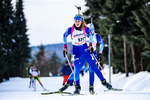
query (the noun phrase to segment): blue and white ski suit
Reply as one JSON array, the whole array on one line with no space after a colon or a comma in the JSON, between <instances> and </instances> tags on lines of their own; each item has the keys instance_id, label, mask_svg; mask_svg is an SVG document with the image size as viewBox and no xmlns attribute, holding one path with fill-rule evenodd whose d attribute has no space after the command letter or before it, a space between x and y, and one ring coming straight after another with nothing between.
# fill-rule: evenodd
<instances>
[{"instance_id":1,"label":"blue and white ski suit","mask_svg":"<svg viewBox=\"0 0 150 100\"><path fill-rule=\"evenodd\" d=\"M94 52L93 53L96 58L97 58L96 47L97 41L100 45L100 50L102 53L104 46L104 42L101 38L101 36L96 33L94 33L93 36L93 40L92 45L94 49ZM94 83L94 71L93 71L91 66L89 66L89 81L90 85L93 85ZM71 73L68 79L67 83L71 83L74 78L74 74L72 73ZM80 60L80 65L83 66L86 62L85 62L84 58L83 60ZM86 41L87 45L89 45L89 38L87 38ZM82 65L82 64L83 64L83 65Z\"/></svg>"},{"instance_id":2,"label":"blue and white ski suit","mask_svg":"<svg viewBox=\"0 0 150 100\"><path fill-rule=\"evenodd\" d=\"M86 43L86 36L84 34L83 30L77 30L75 28L72 34L72 45L73 45L72 54L74 67L74 71L72 75L70 75L70 77L68 81L66 82L71 83L74 78L75 80L75 85L79 85L80 83L79 77L79 73L82 67L85 63L86 62L88 63L90 67L96 74L99 78L101 81L105 79L104 78L102 74L98 68L97 68L96 64L96 60L94 58L93 60L88 50L88 47ZM67 38L69 34L70 36L71 32L71 29L73 28L69 27L63 35L63 43L66 44L67 44ZM93 38L92 33L91 33L89 28L87 26L85 29L86 34L89 36L89 42L93 43L91 42L93 42Z\"/></svg>"},{"instance_id":3,"label":"blue and white ski suit","mask_svg":"<svg viewBox=\"0 0 150 100\"><path fill-rule=\"evenodd\" d=\"M102 52L104 47L104 42L101 38L101 36L96 33L93 34L93 39L92 46L94 50L94 52L93 53L97 60L96 44L99 43L100 45L100 50L98 50ZM89 85L93 85L94 83L94 72L91 66L89 66ZM89 45L89 43L88 38L86 39L87 45ZM93 57L92 59L94 59ZM85 61L85 63L86 63L86 62Z\"/></svg>"}]
</instances>

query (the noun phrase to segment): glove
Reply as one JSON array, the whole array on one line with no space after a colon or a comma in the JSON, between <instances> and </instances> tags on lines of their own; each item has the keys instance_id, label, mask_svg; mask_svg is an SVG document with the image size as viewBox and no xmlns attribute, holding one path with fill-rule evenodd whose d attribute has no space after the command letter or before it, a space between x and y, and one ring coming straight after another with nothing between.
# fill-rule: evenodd
<instances>
[{"instance_id":1,"label":"glove","mask_svg":"<svg viewBox=\"0 0 150 100\"><path fill-rule=\"evenodd\" d=\"M68 50L67 49L67 44L64 44L64 47L63 54L65 58L65 54L66 55Z\"/></svg>"},{"instance_id":2,"label":"glove","mask_svg":"<svg viewBox=\"0 0 150 100\"><path fill-rule=\"evenodd\" d=\"M97 59L99 62L102 60L102 53L99 53Z\"/></svg>"},{"instance_id":3,"label":"glove","mask_svg":"<svg viewBox=\"0 0 150 100\"><path fill-rule=\"evenodd\" d=\"M92 54L94 50L92 46L89 46L89 53Z\"/></svg>"},{"instance_id":4,"label":"glove","mask_svg":"<svg viewBox=\"0 0 150 100\"><path fill-rule=\"evenodd\" d=\"M64 58L66 54L67 56L67 48L64 48L63 52Z\"/></svg>"}]
</instances>

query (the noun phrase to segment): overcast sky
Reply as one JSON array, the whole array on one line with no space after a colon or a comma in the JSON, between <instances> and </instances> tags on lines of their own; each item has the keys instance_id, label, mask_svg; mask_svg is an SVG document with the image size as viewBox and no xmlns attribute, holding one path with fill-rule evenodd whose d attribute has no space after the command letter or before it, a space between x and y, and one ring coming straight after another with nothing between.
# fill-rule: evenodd
<instances>
[{"instance_id":1,"label":"overcast sky","mask_svg":"<svg viewBox=\"0 0 150 100\"><path fill-rule=\"evenodd\" d=\"M46 45L46 44L61 43L63 42L62 35L63 37L63 34L68 27L72 26L73 22L74 22L73 19L74 15L78 13L78 11L75 7L75 5L80 6L81 6L82 13L86 9L88 9L84 6L85 4L85 0L24 0L24 11L27 22L27 26L28 30L27 35L28 33L29 37L30 46L36 46L41 44ZM13 3L17 1L15 0L13 0ZM68 38L68 41L70 41L70 38Z\"/></svg>"}]
</instances>

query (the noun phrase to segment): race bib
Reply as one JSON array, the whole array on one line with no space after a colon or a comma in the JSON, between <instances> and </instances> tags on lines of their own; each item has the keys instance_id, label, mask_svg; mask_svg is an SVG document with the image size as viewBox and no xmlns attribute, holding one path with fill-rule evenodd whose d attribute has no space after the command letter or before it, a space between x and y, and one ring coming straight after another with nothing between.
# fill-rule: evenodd
<instances>
[{"instance_id":1,"label":"race bib","mask_svg":"<svg viewBox=\"0 0 150 100\"><path fill-rule=\"evenodd\" d=\"M85 36L83 32L84 31L81 31L74 29L72 39L72 44L75 45L81 45L85 43L86 41Z\"/></svg>"}]
</instances>

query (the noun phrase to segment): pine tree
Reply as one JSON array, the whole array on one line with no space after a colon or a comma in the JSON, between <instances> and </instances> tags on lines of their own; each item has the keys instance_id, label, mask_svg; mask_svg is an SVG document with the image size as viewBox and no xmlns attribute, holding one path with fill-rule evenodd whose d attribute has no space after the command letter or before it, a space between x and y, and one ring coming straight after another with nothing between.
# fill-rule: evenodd
<instances>
[{"instance_id":1,"label":"pine tree","mask_svg":"<svg viewBox=\"0 0 150 100\"><path fill-rule=\"evenodd\" d=\"M50 69L49 70L55 75L57 75L59 71L59 69L61 66L60 59L57 55L56 52L54 52L51 57L50 60Z\"/></svg>"},{"instance_id":2,"label":"pine tree","mask_svg":"<svg viewBox=\"0 0 150 100\"><path fill-rule=\"evenodd\" d=\"M102 39L103 39L105 44L108 44L108 31L106 30L108 30L105 26L104 28L105 24L108 28L109 26L107 25L108 23L105 17L102 13L102 9L103 9L102 5L107 1L103 0L84 0L86 1L86 5L84 6L88 6L86 7L90 8L86 10L83 14L85 18L85 20L87 24L90 23L91 23L90 15L94 16L93 17L93 23L95 28L95 32L100 35ZM103 53L103 57L101 58L103 58L102 62L104 63L108 63L108 48L104 48ZM99 48L99 44L97 44L97 48ZM98 50L97 51L98 53Z\"/></svg>"},{"instance_id":3,"label":"pine tree","mask_svg":"<svg viewBox=\"0 0 150 100\"><path fill-rule=\"evenodd\" d=\"M14 14L13 9L11 2L11 0L1 0L0 3L0 55L1 53L0 60L0 82L4 81L3 80L3 79L7 79L8 81L10 74L9 76L10 70L14 65L13 51L13 47L14 41L13 42L14 34L14 30L13 17L14 19L13 12Z\"/></svg>"},{"instance_id":4,"label":"pine tree","mask_svg":"<svg viewBox=\"0 0 150 100\"><path fill-rule=\"evenodd\" d=\"M111 47L112 59L112 63L114 71L115 72L118 68L119 70L117 71L124 71L119 69L123 67L123 60L122 55L123 57L122 53L123 55L122 47L123 49L122 45L124 44L120 44L123 40L120 39L122 38L119 34L114 37L113 33L116 31L120 32L119 28L118 30L114 29L117 25L116 24L116 19L113 18L116 17L112 15L116 9L117 4L113 1L109 0L105 1L107 0L88 0L85 2L87 2L86 6L90 7L89 8L87 12L88 13L84 12L86 13L84 14L89 14L89 12L94 15L94 20L93 18L94 25L98 27L99 28L95 28L96 32L97 32L102 36L100 37L104 38L104 43L107 44L108 42L107 43L108 34L111 34L112 36L111 41L112 39ZM104 57L103 58L107 60L107 58L106 58L108 55L108 50L106 53L105 49L106 50L105 48L103 53ZM117 42L117 46L116 44Z\"/></svg>"},{"instance_id":5,"label":"pine tree","mask_svg":"<svg viewBox=\"0 0 150 100\"><path fill-rule=\"evenodd\" d=\"M142 52L141 50L142 54L140 55L141 57L141 61L139 62L143 63L141 65L141 70L144 70L143 66L145 66L145 70L146 68L149 72L150 70L150 65L149 61L150 63L149 57L150 59L150 34L149 36L150 26L149 28L150 22L149 18L150 14L150 7L149 0L137 0L131 1L127 0L129 1L127 2L129 6L138 5L138 9L134 9L132 12L135 17L136 21L136 24L140 29L143 33L144 34L137 39L141 42L140 44L145 47L142 47ZM138 44L139 46L139 42L137 42Z\"/></svg>"},{"instance_id":6,"label":"pine tree","mask_svg":"<svg viewBox=\"0 0 150 100\"><path fill-rule=\"evenodd\" d=\"M47 58L46 52L44 50L44 46L42 45L40 46L39 47L39 51L36 55L35 53L35 65L40 71L42 76L44 76L48 75L47 69L49 66L49 58Z\"/></svg>"},{"instance_id":7,"label":"pine tree","mask_svg":"<svg viewBox=\"0 0 150 100\"><path fill-rule=\"evenodd\" d=\"M139 63L141 59L142 43L139 39L143 34L140 29L135 23L136 22L135 18L132 13L132 11L139 8L140 3L136 3L132 1L131 1L133 5L128 5L127 2L131 0L125 0L117 1L119 0L115 0L113 1L107 1L107 3L115 5L114 4L115 2L116 6L115 4L116 9L115 10L113 6L112 5L110 9L114 9L114 12L110 12L115 16L112 16L113 20L117 22L115 23L114 21L115 27L112 28L115 30L120 30L119 32L117 31L112 32L116 34L113 35L119 34L123 36L124 44L125 46L124 47L125 49L126 43L131 46L130 47L132 51L131 53L131 51L127 50L128 51L124 56L128 55L127 59L128 58L131 58L130 56L132 52L132 59L133 60L124 61L129 64L132 64L128 62L134 61L133 62L133 64L134 68L133 66L134 73L136 73L141 70L138 68L143 65L140 63ZM108 4L105 6L109 8ZM129 46L126 47L129 49ZM139 44L140 41L140 46ZM124 59L126 59L125 57ZM129 69L131 69L130 67Z\"/></svg>"},{"instance_id":8,"label":"pine tree","mask_svg":"<svg viewBox=\"0 0 150 100\"><path fill-rule=\"evenodd\" d=\"M27 33L26 34L27 30L26 21L23 10L23 1L21 0L17 0L16 7L15 15L15 19L14 22L16 26L15 28L16 32L16 35L14 41L15 39L15 55L16 53L15 58L16 62L15 63L17 67L17 70L14 72L17 72L17 76L21 76L19 77L23 76L24 64L25 63L29 62L28 61L28 58L30 58L30 52L29 41Z\"/></svg>"},{"instance_id":9,"label":"pine tree","mask_svg":"<svg viewBox=\"0 0 150 100\"><path fill-rule=\"evenodd\" d=\"M136 73L141 70L139 68L143 66L142 59L141 55L143 50L143 41L139 40L144 37L142 32L136 23L136 20L132 12L135 10L140 8L141 4L143 4L143 1L137 0L92 0L86 0L87 4L85 5L89 7L89 9L84 13L86 16L90 14L90 13L95 14L97 19L94 25L98 26L99 28L95 30L99 32L106 34L102 36L106 39L108 34L111 34L112 38L111 50L112 56L112 65L114 70L113 71L115 72L122 71L126 70L126 76L128 76L128 70L130 71L134 71L134 73ZM123 63L124 61L126 66L124 69ZM134 67L126 67L128 66L132 66L132 61ZM98 16L100 16L101 19L98 20ZM105 18L106 19L102 19L101 17ZM106 44L107 42L106 40L106 42L104 41ZM124 42L124 46L123 48L123 44ZM129 4L130 2L130 6Z\"/></svg>"}]
</instances>

